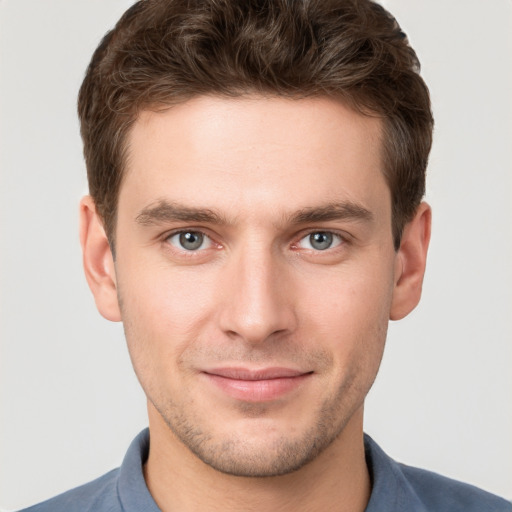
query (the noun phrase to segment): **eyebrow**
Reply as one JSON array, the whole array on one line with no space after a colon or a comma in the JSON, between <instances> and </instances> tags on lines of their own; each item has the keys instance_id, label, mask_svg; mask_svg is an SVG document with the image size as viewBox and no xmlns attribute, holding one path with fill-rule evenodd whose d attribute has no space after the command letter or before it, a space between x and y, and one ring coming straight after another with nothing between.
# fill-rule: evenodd
<instances>
[{"instance_id":1,"label":"eyebrow","mask_svg":"<svg viewBox=\"0 0 512 512\"><path fill-rule=\"evenodd\" d=\"M310 207L304 208L293 214L290 219L292 223L299 224L321 222L336 220L349 220L369 222L373 220L373 215L370 210L359 204L349 201L333 203L318 207Z\"/></svg>"},{"instance_id":2,"label":"eyebrow","mask_svg":"<svg viewBox=\"0 0 512 512\"><path fill-rule=\"evenodd\" d=\"M229 225L228 219L211 209L191 207L164 200L143 209L136 217L136 223L146 226L178 221L204 223L220 225ZM331 203L316 207L306 207L284 218L291 224L301 224L321 222L336 220L373 221L373 214L362 205L349 201Z\"/></svg>"},{"instance_id":3,"label":"eyebrow","mask_svg":"<svg viewBox=\"0 0 512 512\"><path fill-rule=\"evenodd\" d=\"M161 199L157 204L144 208L136 217L136 222L141 225L148 226L162 223L179 221L188 222L194 222L218 224L222 225L227 224L227 220L221 215L210 209L190 207L166 201Z\"/></svg>"}]
</instances>

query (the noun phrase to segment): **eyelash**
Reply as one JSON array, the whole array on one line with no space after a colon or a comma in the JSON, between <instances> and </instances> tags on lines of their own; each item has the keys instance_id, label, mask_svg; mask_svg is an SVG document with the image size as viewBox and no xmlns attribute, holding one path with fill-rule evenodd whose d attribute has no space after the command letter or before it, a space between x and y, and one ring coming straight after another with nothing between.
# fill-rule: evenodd
<instances>
[{"instance_id":1,"label":"eyelash","mask_svg":"<svg viewBox=\"0 0 512 512\"><path fill-rule=\"evenodd\" d=\"M338 243L325 249L306 248L304 249L319 254L324 253L330 253L337 248L348 243L347 236L340 233L336 231L329 230L315 229L316 230L311 230L301 235L297 242L291 245L294 248L299 246L300 242L307 239L312 235L316 234L331 235L333 238L338 240ZM334 239L332 243L335 243Z\"/></svg>"},{"instance_id":2,"label":"eyelash","mask_svg":"<svg viewBox=\"0 0 512 512\"><path fill-rule=\"evenodd\" d=\"M180 252L188 257L194 257L213 246L218 249L222 248L222 245L214 240L210 235L203 230L198 228L192 228L188 229L182 229L166 233L163 237L163 242L172 247L172 249ZM302 241L314 234L322 234L331 235L339 241L332 247L327 247L326 249L302 248L303 250L318 254L319 255L323 253L330 254L335 250L341 246L344 246L350 243L349 237L345 234L332 230L313 229L306 232L302 232L299 237L291 245L291 249L301 249L299 245ZM192 249L180 248L170 243L170 239L178 235L187 234L189 233L199 234L201 235L210 242L209 247L202 249Z\"/></svg>"},{"instance_id":3,"label":"eyelash","mask_svg":"<svg viewBox=\"0 0 512 512\"><path fill-rule=\"evenodd\" d=\"M207 249L201 249L197 250L182 248L177 247L170 243L170 239L174 237L179 235L190 234L199 234L201 235L210 242L210 246L214 245L218 248L222 248L221 244L217 243L213 238L204 231L200 229L195 229L182 229L165 234L163 238L163 242L173 247L174 249L193 257L194 253L199 253Z\"/></svg>"}]
</instances>

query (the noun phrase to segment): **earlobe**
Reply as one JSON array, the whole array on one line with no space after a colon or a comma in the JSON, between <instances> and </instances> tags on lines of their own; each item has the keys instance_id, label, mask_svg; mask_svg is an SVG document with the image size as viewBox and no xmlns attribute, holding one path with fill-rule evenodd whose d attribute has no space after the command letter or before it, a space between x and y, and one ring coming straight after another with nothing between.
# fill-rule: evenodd
<instances>
[{"instance_id":1,"label":"earlobe","mask_svg":"<svg viewBox=\"0 0 512 512\"><path fill-rule=\"evenodd\" d=\"M80 203L80 240L82 248L84 270L87 281L92 292L98 309L101 315L112 321L120 321L121 317L117 294L117 289L114 263L112 254L102 221L96 209L93 199L89 196L85 196Z\"/></svg>"},{"instance_id":2,"label":"earlobe","mask_svg":"<svg viewBox=\"0 0 512 512\"><path fill-rule=\"evenodd\" d=\"M418 208L414 217L405 227L402 235L401 244L396 256L395 267L395 281L390 316L390 320L398 320L404 317L414 309L420 300L431 229L431 209L427 203L422 202Z\"/></svg>"}]
</instances>

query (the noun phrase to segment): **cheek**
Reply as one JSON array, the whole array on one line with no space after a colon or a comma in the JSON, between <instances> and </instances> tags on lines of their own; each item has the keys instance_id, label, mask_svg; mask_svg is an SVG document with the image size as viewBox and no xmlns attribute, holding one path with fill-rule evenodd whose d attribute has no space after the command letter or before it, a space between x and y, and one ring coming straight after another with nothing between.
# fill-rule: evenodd
<instances>
[{"instance_id":1,"label":"cheek","mask_svg":"<svg viewBox=\"0 0 512 512\"><path fill-rule=\"evenodd\" d=\"M384 266L376 264L357 269L340 269L323 278L317 278L315 287L302 286L298 293L307 298L303 302L302 326L325 345L332 353L336 361L336 366L343 371L360 366L366 368L365 373L376 371L381 359L387 331L392 294L392 278L391 265Z\"/></svg>"},{"instance_id":2,"label":"cheek","mask_svg":"<svg viewBox=\"0 0 512 512\"><path fill-rule=\"evenodd\" d=\"M143 261L139 264L129 266L130 261L122 272L119 286L123 301L123 308L129 316L141 323L143 327L150 331L174 332L178 333L183 329L190 329L205 317L212 300L212 292L215 288L211 274L207 272L199 272L192 267L173 268L164 261Z\"/></svg>"},{"instance_id":3,"label":"cheek","mask_svg":"<svg viewBox=\"0 0 512 512\"><path fill-rule=\"evenodd\" d=\"M125 259L124 266L118 273L118 290L125 333L130 356L136 373L145 388L152 385L149 383L157 378L167 380L177 373L172 369L178 366L183 354L189 347L191 340L196 340L207 330L211 310L212 288L204 277L200 279L193 273L169 268L164 264L152 262L143 262L139 265L129 266L130 261Z\"/></svg>"},{"instance_id":4,"label":"cheek","mask_svg":"<svg viewBox=\"0 0 512 512\"><path fill-rule=\"evenodd\" d=\"M346 334L367 329L375 322L388 322L393 289L393 278L392 265L370 264L363 265L340 267L301 279L295 295L300 298L297 304L308 318L319 320L318 328L324 330L343 330Z\"/></svg>"}]
</instances>

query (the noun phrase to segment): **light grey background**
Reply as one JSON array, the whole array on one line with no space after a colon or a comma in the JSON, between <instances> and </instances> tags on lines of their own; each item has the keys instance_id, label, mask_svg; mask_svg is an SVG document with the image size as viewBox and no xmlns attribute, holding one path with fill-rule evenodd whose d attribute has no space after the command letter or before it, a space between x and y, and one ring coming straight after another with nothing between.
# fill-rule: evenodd
<instances>
[{"instance_id":1,"label":"light grey background","mask_svg":"<svg viewBox=\"0 0 512 512\"><path fill-rule=\"evenodd\" d=\"M87 187L75 112L76 94L89 59L100 38L131 2L126 0L4 0L0 2L0 258L0 359L0 507L17 509L92 479L119 464L131 439L146 423L144 397L130 367L120 324L109 324L98 315L82 274L77 229L77 203ZM512 68L512 2L508 0L389 0L384 4L395 14L419 54L432 94L436 120L435 143L430 166L427 198L434 208L434 228L423 302L409 318L392 325L381 372L367 402L366 429L395 459L441 472L512 499L512 263Z\"/></svg>"}]
</instances>

